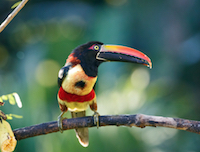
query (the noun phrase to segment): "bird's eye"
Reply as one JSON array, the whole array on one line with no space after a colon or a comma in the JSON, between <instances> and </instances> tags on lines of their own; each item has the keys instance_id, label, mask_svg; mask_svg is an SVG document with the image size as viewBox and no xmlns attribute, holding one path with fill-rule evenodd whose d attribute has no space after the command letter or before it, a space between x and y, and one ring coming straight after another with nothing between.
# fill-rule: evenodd
<instances>
[{"instance_id":1,"label":"bird's eye","mask_svg":"<svg viewBox=\"0 0 200 152\"><path fill-rule=\"evenodd\" d=\"M93 49L94 47L94 50L99 50L99 46L98 45L94 45Z\"/></svg>"}]
</instances>

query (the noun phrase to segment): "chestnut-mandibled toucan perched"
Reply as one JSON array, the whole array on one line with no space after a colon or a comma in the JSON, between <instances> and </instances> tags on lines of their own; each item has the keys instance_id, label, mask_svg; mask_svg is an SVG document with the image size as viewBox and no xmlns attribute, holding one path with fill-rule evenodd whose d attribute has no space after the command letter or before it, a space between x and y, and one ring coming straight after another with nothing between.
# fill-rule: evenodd
<instances>
[{"instance_id":1,"label":"chestnut-mandibled toucan perched","mask_svg":"<svg viewBox=\"0 0 200 152\"><path fill-rule=\"evenodd\" d=\"M63 115L67 110L71 111L71 114L73 118L85 116L85 110L90 106L91 110L95 112L94 116L95 118L94 120L98 128L98 122L99 122L98 118L96 96L95 92L93 88L97 80L98 68L101 63L108 61L113 61L130 62L142 64L147 66L151 68L152 64L150 58L141 52L135 49L128 47L117 45L104 45L103 43L96 41L92 41L75 48L72 52L68 57L64 66L60 70L58 76L58 80L59 90L57 95L59 106L62 112L58 118L58 127L62 133L62 125ZM77 138L82 146L87 147L89 143L88 128L79 128L75 129Z\"/></svg>"}]
</instances>

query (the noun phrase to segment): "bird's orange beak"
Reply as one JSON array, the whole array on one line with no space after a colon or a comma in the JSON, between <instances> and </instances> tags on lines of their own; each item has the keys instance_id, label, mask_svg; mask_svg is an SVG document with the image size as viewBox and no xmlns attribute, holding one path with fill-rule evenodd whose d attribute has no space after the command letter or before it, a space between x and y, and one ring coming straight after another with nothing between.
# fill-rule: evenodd
<instances>
[{"instance_id":1,"label":"bird's orange beak","mask_svg":"<svg viewBox=\"0 0 200 152\"><path fill-rule=\"evenodd\" d=\"M113 61L130 62L137 63L145 65L151 69L152 68L152 64L151 60L148 56L141 52L135 49L129 47L118 45L102 45L101 48L96 57L99 60L109 61Z\"/></svg>"}]
</instances>

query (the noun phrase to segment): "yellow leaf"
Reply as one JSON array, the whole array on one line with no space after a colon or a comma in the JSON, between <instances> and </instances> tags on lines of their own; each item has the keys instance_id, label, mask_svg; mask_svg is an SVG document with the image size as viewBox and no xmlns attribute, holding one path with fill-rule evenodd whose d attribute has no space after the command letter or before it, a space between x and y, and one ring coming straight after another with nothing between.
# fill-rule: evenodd
<instances>
[{"instance_id":1,"label":"yellow leaf","mask_svg":"<svg viewBox=\"0 0 200 152\"><path fill-rule=\"evenodd\" d=\"M8 99L7 95L4 95L0 97L4 100L8 100Z\"/></svg>"},{"instance_id":2,"label":"yellow leaf","mask_svg":"<svg viewBox=\"0 0 200 152\"><path fill-rule=\"evenodd\" d=\"M11 105L15 105L16 102L15 99L12 94L9 94L8 96L7 94L9 102Z\"/></svg>"},{"instance_id":3,"label":"yellow leaf","mask_svg":"<svg viewBox=\"0 0 200 152\"><path fill-rule=\"evenodd\" d=\"M18 118L23 118L23 116L14 114L6 114L7 118L7 119L11 120L13 117Z\"/></svg>"},{"instance_id":4,"label":"yellow leaf","mask_svg":"<svg viewBox=\"0 0 200 152\"><path fill-rule=\"evenodd\" d=\"M23 116L14 114L10 114L14 117L17 118L23 118Z\"/></svg>"},{"instance_id":5,"label":"yellow leaf","mask_svg":"<svg viewBox=\"0 0 200 152\"><path fill-rule=\"evenodd\" d=\"M16 8L22 1L19 1L15 3L11 8L12 9Z\"/></svg>"},{"instance_id":6,"label":"yellow leaf","mask_svg":"<svg viewBox=\"0 0 200 152\"><path fill-rule=\"evenodd\" d=\"M3 100L4 102L4 100L8 100L11 105L15 105L17 102L18 107L21 108L22 108L22 104L21 100L19 96L16 92L9 94L0 96L0 106L3 106L4 104Z\"/></svg>"},{"instance_id":7,"label":"yellow leaf","mask_svg":"<svg viewBox=\"0 0 200 152\"><path fill-rule=\"evenodd\" d=\"M12 120L13 119L11 115L10 117L10 114L6 114L7 120Z\"/></svg>"}]
</instances>

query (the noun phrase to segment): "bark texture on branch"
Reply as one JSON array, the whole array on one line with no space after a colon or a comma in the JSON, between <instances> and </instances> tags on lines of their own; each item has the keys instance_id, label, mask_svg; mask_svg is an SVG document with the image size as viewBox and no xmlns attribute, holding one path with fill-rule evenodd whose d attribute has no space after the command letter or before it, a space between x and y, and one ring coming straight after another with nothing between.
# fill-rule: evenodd
<instances>
[{"instance_id":1,"label":"bark texture on branch","mask_svg":"<svg viewBox=\"0 0 200 152\"><path fill-rule=\"evenodd\" d=\"M132 126L144 128L144 127L149 126L158 127L156 126L172 128L182 130L184 130L195 133L200 134L200 121L196 121L184 119L176 118L165 117L157 116L153 116L141 114L137 114L135 115L117 115L99 116L99 123L100 127L103 126L111 126L109 125L118 126L125 126L132 127ZM53 122L49 122L31 126L22 128L16 129L13 131L17 140L19 140L27 138L51 133L59 131L57 123L57 121L51 121ZM63 129L66 130L85 127L96 127L94 124L94 120L92 116L89 116L85 117L69 119L64 119L63 122Z\"/></svg>"}]
</instances>

